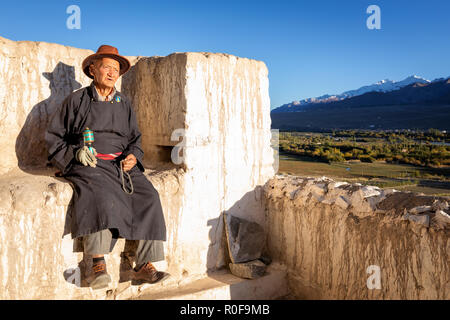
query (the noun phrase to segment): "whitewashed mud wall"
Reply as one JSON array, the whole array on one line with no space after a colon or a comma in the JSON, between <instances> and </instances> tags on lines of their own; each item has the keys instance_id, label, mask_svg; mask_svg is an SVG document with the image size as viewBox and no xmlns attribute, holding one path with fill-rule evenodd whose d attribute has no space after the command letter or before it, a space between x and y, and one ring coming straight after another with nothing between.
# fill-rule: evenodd
<instances>
[{"instance_id":1,"label":"whitewashed mud wall","mask_svg":"<svg viewBox=\"0 0 450 320\"><path fill-rule=\"evenodd\" d=\"M200 53L175 53L165 57L141 58L123 82L123 90L133 101L138 115L140 127L146 140L145 151L156 156L150 159L149 166L159 163L173 164L172 151L184 159L180 164L186 171L180 182L183 187L182 206L168 218L172 231L169 235L168 248L170 252L169 270L177 274L200 274L224 265L223 228L221 215L224 211L264 224L262 185L273 176L273 150L270 145L270 102L268 92L268 70L263 62L224 54ZM181 129L181 134L172 140L172 135ZM181 143L182 147L170 148Z\"/></svg>"},{"instance_id":2,"label":"whitewashed mud wall","mask_svg":"<svg viewBox=\"0 0 450 320\"><path fill-rule=\"evenodd\" d=\"M449 239L450 229L450 199L399 192L338 182L325 178L319 179L278 175L267 183L265 187L268 234L268 245L270 253L275 260L286 265L288 272L288 281L292 295L300 299L450 299L450 243ZM373 277L379 266L380 283Z\"/></svg>"}]
</instances>

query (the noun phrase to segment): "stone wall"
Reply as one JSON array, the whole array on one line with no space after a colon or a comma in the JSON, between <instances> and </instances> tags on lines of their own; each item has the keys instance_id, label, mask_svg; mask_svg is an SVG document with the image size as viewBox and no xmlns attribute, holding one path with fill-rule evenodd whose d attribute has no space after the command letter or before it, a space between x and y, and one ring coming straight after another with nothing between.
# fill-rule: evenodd
<instances>
[{"instance_id":1,"label":"stone wall","mask_svg":"<svg viewBox=\"0 0 450 320\"><path fill-rule=\"evenodd\" d=\"M325 178L311 178L277 175L266 184L265 188L269 251L274 260L287 265L291 295L300 299L450 299L450 283L449 256L450 252L449 231L450 227L449 206L450 199L422 195L338 182ZM379 266L380 283L374 277Z\"/></svg>"}]
</instances>

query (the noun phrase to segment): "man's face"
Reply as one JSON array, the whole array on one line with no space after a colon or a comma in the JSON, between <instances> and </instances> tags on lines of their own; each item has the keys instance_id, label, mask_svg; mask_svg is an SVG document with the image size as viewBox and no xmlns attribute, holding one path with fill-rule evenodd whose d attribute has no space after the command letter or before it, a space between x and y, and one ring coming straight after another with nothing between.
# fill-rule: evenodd
<instances>
[{"instance_id":1,"label":"man's face","mask_svg":"<svg viewBox=\"0 0 450 320\"><path fill-rule=\"evenodd\" d=\"M94 81L101 85L109 88L113 88L120 75L120 65L118 61L114 59L110 58L102 58L94 62L94 64L89 67L90 74L94 76Z\"/></svg>"}]
</instances>

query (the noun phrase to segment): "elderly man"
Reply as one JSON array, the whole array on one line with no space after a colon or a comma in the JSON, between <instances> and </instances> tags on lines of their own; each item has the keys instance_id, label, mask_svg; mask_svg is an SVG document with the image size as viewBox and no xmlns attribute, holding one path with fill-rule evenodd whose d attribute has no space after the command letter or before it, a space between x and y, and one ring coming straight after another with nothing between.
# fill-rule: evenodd
<instances>
[{"instance_id":1,"label":"elderly man","mask_svg":"<svg viewBox=\"0 0 450 320\"><path fill-rule=\"evenodd\" d=\"M120 55L115 47L103 45L98 48L96 53L89 56L83 61L82 68L84 73L93 80L90 86L79 89L66 97L61 106L51 117L45 137L49 153L48 160L61 171L59 175L71 182L74 190L72 206L68 213L71 218L70 229L73 238L81 238L84 248L84 253L93 256L93 269L88 282L93 289L106 287L111 280L107 272L104 255L111 252L117 238L124 238L128 240L138 240L136 252L136 265L129 278L135 283L154 283L164 279L170 274L156 270L152 262L164 260L163 243L166 239L166 230L164 217L158 192L144 175L144 168L142 164L143 152L141 148L141 136L132 105L128 98L115 89L115 83L130 67L129 60Z\"/></svg>"}]
</instances>

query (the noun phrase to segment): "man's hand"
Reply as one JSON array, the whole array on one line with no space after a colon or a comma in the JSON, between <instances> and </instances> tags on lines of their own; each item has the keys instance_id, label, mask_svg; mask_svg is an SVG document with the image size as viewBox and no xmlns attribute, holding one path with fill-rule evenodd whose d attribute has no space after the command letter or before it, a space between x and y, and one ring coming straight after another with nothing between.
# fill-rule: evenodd
<instances>
[{"instance_id":1,"label":"man's hand","mask_svg":"<svg viewBox=\"0 0 450 320\"><path fill-rule=\"evenodd\" d=\"M97 162L97 158L96 157L97 153L95 149L93 149L94 153L93 155L87 146L83 146L82 148L78 149L75 155L76 160L83 164L85 166L97 167L96 166Z\"/></svg>"},{"instance_id":2,"label":"man's hand","mask_svg":"<svg viewBox=\"0 0 450 320\"><path fill-rule=\"evenodd\" d=\"M123 169L124 171L128 171L132 169L135 164L136 166L137 161L136 157L132 154L130 154L123 160L122 165L123 163Z\"/></svg>"}]
</instances>

